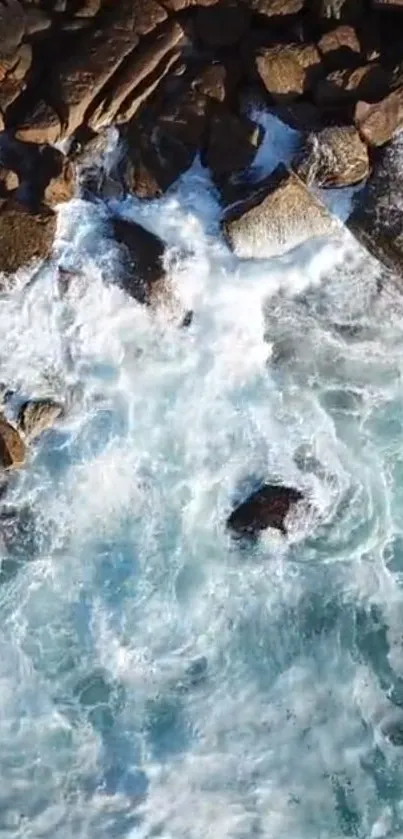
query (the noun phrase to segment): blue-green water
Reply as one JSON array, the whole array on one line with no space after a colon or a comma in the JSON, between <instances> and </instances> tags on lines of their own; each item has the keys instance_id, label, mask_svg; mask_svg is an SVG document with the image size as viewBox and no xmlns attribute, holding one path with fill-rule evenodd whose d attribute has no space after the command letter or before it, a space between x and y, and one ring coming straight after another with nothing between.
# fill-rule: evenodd
<instances>
[{"instance_id":1,"label":"blue-green water","mask_svg":"<svg viewBox=\"0 0 403 839\"><path fill-rule=\"evenodd\" d=\"M178 839L319 839L403 836L403 304L393 287L377 294L377 267L343 234L334 242L315 242L277 261L240 263L229 254L219 234L219 208L207 178L195 168L174 193L155 205L122 204L118 210L143 221L168 241L168 265L185 305L195 311L188 330L140 308L113 284L113 252L102 236L102 209L76 201L60 212L59 252L79 273L63 298L50 268L27 288L22 276L13 291L2 296L0 311L1 378L18 392L8 409L10 417L25 395L68 396L70 408L65 422L41 438L7 496L7 504L28 505L32 517L3 564L0 589L0 835L6 839L110 839L114 837ZM311 502L290 521L290 539L269 531L252 550L232 545L223 523L233 504L261 479L280 479L303 490Z\"/></svg>"}]
</instances>

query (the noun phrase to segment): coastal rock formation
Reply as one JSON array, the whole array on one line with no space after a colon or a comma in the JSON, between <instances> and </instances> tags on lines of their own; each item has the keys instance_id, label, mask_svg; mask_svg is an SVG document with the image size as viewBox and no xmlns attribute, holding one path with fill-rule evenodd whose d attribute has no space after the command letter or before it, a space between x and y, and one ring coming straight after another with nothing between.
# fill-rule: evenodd
<instances>
[{"instance_id":1,"label":"coastal rock formation","mask_svg":"<svg viewBox=\"0 0 403 839\"><path fill-rule=\"evenodd\" d=\"M266 258L280 255L312 238L332 233L336 228L336 223L326 208L307 188L301 179L281 164L270 177L252 193L251 197L229 211L223 225L225 234L232 249L239 258Z\"/></svg>"},{"instance_id":2,"label":"coastal rock formation","mask_svg":"<svg viewBox=\"0 0 403 839\"><path fill-rule=\"evenodd\" d=\"M227 527L238 536L245 537L255 537L261 532L270 527L279 530L285 535L287 534L286 519L291 509L303 499L303 495L299 490L281 485L266 484L253 493L244 501L236 507L227 520Z\"/></svg>"}]
</instances>

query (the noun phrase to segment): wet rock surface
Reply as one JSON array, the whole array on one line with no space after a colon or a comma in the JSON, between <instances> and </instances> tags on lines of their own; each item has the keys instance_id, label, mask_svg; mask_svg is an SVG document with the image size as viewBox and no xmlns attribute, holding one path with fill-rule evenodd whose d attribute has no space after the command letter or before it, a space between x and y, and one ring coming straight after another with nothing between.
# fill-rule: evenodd
<instances>
[{"instance_id":1,"label":"wet rock surface","mask_svg":"<svg viewBox=\"0 0 403 839\"><path fill-rule=\"evenodd\" d=\"M270 177L255 192L251 197L230 209L223 225L224 232L231 248L239 258L266 258L280 255L314 237L330 234L336 230L335 222L326 208L308 189L299 177L281 164Z\"/></svg>"},{"instance_id":2,"label":"wet rock surface","mask_svg":"<svg viewBox=\"0 0 403 839\"><path fill-rule=\"evenodd\" d=\"M274 528L287 535L286 518L293 507L303 499L303 495L299 490L281 485L265 484L235 508L227 520L227 528L240 537L255 537L268 528Z\"/></svg>"},{"instance_id":3,"label":"wet rock surface","mask_svg":"<svg viewBox=\"0 0 403 839\"><path fill-rule=\"evenodd\" d=\"M18 416L18 426L28 440L32 441L51 428L64 413L64 409L63 405L52 400L42 399L34 399L26 402L21 406Z\"/></svg>"}]
</instances>

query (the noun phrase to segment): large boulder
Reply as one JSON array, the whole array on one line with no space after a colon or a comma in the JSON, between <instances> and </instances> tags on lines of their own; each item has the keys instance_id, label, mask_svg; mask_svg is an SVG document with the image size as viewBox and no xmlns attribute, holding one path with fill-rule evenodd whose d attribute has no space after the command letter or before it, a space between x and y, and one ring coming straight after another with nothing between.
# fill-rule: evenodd
<instances>
[{"instance_id":1,"label":"large boulder","mask_svg":"<svg viewBox=\"0 0 403 839\"><path fill-rule=\"evenodd\" d=\"M64 408L62 404L49 399L34 399L26 402L21 406L18 416L18 425L25 437L31 441L39 436L47 430L53 427L56 422L64 413Z\"/></svg>"},{"instance_id":2,"label":"large boulder","mask_svg":"<svg viewBox=\"0 0 403 839\"><path fill-rule=\"evenodd\" d=\"M4 469L18 468L23 465L26 459L26 447L17 429L7 421L3 414L0 414L0 467Z\"/></svg>"},{"instance_id":3,"label":"large boulder","mask_svg":"<svg viewBox=\"0 0 403 839\"><path fill-rule=\"evenodd\" d=\"M224 106L215 106L212 110L209 126L205 153L202 161L211 169L216 180L227 179L231 175L244 170L251 164L262 141L263 131L260 126L245 116L239 117L232 113ZM227 142L230 136L231 142Z\"/></svg>"},{"instance_id":4,"label":"large boulder","mask_svg":"<svg viewBox=\"0 0 403 839\"><path fill-rule=\"evenodd\" d=\"M281 164L259 188L255 189L250 198L230 209L223 223L224 232L231 248L239 258L267 258L281 255L314 237L328 235L335 231L337 224L325 206L309 190L300 178Z\"/></svg>"},{"instance_id":5,"label":"large boulder","mask_svg":"<svg viewBox=\"0 0 403 839\"><path fill-rule=\"evenodd\" d=\"M29 212L26 207L14 201L3 201L0 205L0 273L9 274L13 273L24 266L35 260L41 260L49 257L52 249L56 226L56 215L50 211L34 213Z\"/></svg>"},{"instance_id":6,"label":"large boulder","mask_svg":"<svg viewBox=\"0 0 403 839\"><path fill-rule=\"evenodd\" d=\"M256 58L256 67L259 75L269 94L278 101L291 101L311 91L318 79L323 73L320 55L315 44L297 44L279 45L261 50L260 54Z\"/></svg>"},{"instance_id":7,"label":"large boulder","mask_svg":"<svg viewBox=\"0 0 403 839\"><path fill-rule=\"evenodd\" d=\"M253 493L244 501L236 507L227 520L227 527L236 535L242 537L256 537L261 532L270 527L279 530L285 535L287 534L286 519L291 509L299 502L303 500L303 494L294 488L278 485L266 484Z\"/></svg>"},{"instance_id":8,"label":"large boulder","mask_svg":"<svg viewBox=\"0 0 403 839\"><path fill-rule=\"evenodd\" d=\"M353 126L335 126L328 127L317 133L310 134L306 142L302 158L298 162L296 170L299 176L309 184L315 184L321 187L341 187L354 185L366 179L369 174L369 158L368 149Z\"/></svg>"},{"instance_id":9,"label":"large boulder","mask_svg":"<svg viewBox=\"0 0 403 839\"><path fill-rule=\"evenodd\" d=\"M398 138L379 152L376 165L364 189L357 194L354 199L353 211L347 222L347 226L356 237L379 262L402 278L403 274L403 219L401 210L403 199L403 192L401 176L401 163L403 148L402 138Z\"/></svg>"},{"instance_id":10,"label":"large boulder","mask_svg":"<svg viewBox=\"0 0 403 839\"><path fill-rule=\"evenodd\" d=\"M244 35L247 30L249 22L249 16L247 6L240 3L236 0L222 0L217 5L209 8L199 7L196 16L195 22L197 35L203 43L211 47L219 47L230 46L238 42Z\"/></svg>"}]
</instances>

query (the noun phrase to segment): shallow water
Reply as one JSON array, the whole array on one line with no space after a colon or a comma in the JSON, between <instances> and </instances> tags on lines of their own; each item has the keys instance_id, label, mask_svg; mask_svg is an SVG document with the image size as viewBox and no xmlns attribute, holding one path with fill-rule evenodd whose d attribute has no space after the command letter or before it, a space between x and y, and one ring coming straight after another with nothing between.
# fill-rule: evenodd
<instances>
[{"instance_id":1,"label":"shallow water","mask_svg":"<svg viewBox=\"0 0 403 839\"><path fill-rule=\"evenodd\" d=\"M229 254L219 232L219 206L207 175L196 166L170 195L153 205L128 201L116 208L160 233L168 244L167 262L185 306L194 310L192 326L182 330L131 302L113 282L115 253L102 236L103 209L77 200L59 212L59 253L61 261L78 272L66 296L60 296L53 269L43 269L30 286L22 274L12 292L2 295L0 311L1 378L18 392L8 408L10 417L27 394L68 399L70 408L65 422L41 438L7 496L7 504L28 505L34 516L13 556L7 556L0 581L0 830L4 839L135 837L173 839L298 839L403 836L403 589L403 380L403 304L393 288L377 293L377 269L345 233L335 242L314 242L280 260L240 263ZM251 549L232 544L223 523L234 503L259 481L276 478L304 490L311 503L290 522L290 539L270 531Z\"/></svg>"}]
</instances>

